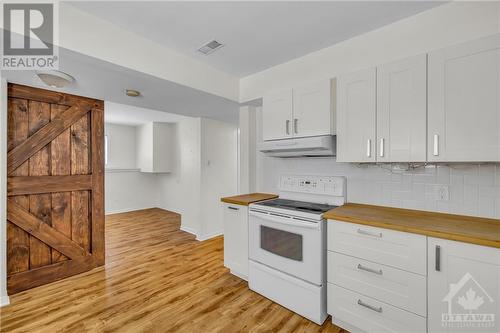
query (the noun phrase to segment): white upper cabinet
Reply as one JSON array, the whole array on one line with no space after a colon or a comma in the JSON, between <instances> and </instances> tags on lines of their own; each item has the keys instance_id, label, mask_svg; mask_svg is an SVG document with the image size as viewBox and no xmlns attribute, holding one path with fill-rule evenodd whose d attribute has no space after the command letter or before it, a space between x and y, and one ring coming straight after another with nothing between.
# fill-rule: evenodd
<instances>
[{"instance_id":1,"label":"white upper cabinet","mask_svg":"<svg viewBox=\"0 0 500 333\"><path fill-rule=\"evenodd\" d=\"M327 79L319 82L298 87L293 89L293 135L296 137L302 137L324 135L331 135L335 134L334 117L334 102L335 80Z\"/></svg>"},{"instance_id":2,"label":"white upper cabinet","mask_svg":"<svg viewBox=\"0 0 500 333\"><path fill-rule=\"evenodd\" d=\"M376 135L375 131L376 127L376 68L371 68L342 76L338 78L337 107L337 161L342 162L375 162L376 158L375 145Z\"/></svg>"},{"instance_id":3,"label":"white upper cabinet","mask_svg":"<svg viewBox=\"0 0 500 333\"><path fill-rule=\"evenodd\" d=\"M377 162L426 162L426 136L427 106L426 94L427 84L426 80L427 60L426 54L424 54L377 67Z\"/></svg>"},{"instance_id":4,"label":"white upper cabinet","mask_svg":"<svg viewBox=\"0 0 500 333\"><path fill-rule=\"evenodd\" d=\"M334 93L332 87L335 88L335 81L329 79L305 85L296 88L274 92L265 95L263 99L263 109L262 113L263 125L263 140L272 140L325 135L334 135Z\"/></svg>"},{"instance_id":5,"label":"white upper cabinet","mask_svg":"<svg viewBox=\"0 0 500 333\"><path fill-rule=\"evenodd\" d=\"M498 319L500 315L500 308L499 304L500 296L500 249L428 237L428 333L443 332L499 332ZM475 320L482 317L484 320Z\"/></svg>"},{"instance_id":6,"label":"white upper cabinet","mask_svg":"<svg viewBox=\"0 0 500 333\"><path fill-rule=\"evenodd\" d=\"M292 137L292 89L288 89L282 91L269 93L263 97L263 109L262 113L263 129L263 140L272 140L290 138Z\"/></svg>"},{"instance_id":7,"label":"white upper cabinet","mask_svg":"<svg viewBox=\"0 0 500 333\"><path fill-rule=\"evenodd\" d=\"M427 152L429 161L465 162L486 161L500 161L500 34L484 38L439 50L429 53L428 84L428 148Z\"/></svg>"}]
</instances>

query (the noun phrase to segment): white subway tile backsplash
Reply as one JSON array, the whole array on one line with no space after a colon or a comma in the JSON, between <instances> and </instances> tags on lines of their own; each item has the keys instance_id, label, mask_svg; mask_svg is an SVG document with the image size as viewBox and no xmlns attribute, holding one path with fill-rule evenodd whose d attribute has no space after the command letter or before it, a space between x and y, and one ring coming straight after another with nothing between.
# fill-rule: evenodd
<instances>
[{"instance_id":1,"label":"white subway tile backsplash","mask_svg":"<svg viewBox=\"0 0 500 333\"><path fill-rule=\"evenodd\" d=\"M500 218L500 164L470 164L430 165L411 170L403 171L399 169L391 172L390 165L361 164L337 163L334 158L305 158L282 159L266 157L262 157L262 171L259 191L279 192L278 179L283 174L317 174L347 177L347 201L353 202L451 213L496 218ZM444 185L449 186L449 201L438 200L438 189Z\"/></svg>"}]
</instances>

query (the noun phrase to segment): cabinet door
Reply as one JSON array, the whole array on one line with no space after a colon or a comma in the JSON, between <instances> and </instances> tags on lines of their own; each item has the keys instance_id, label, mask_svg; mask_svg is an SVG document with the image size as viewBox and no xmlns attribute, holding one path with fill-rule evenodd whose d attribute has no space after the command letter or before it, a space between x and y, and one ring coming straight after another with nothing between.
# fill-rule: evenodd
<instances>
[{"instance_id":1,"label":"cabinet door","mask_svg":"<svg viewBox=\"0 0 500 333\"><path fill-rule=\"evenodd\" d=\"M498 332L500 315L500 249L428 237L428 331L432 333L437 332Z\"/></svg>"},{"instance_id":2,"label":"cabinet door","mask_svg":"<svg viewBox=\"0 0 500 333\"><path fill-rule=\"evenodd\" d=\"M329 79L299 87L293 89L293 133L294 137L303 137L325 135L331 135L335 134L333 121L334 109L332 96L332 80ZM333 81L334 86L335 81Z\"/></svg>"},{"instance_id":3,"label":"cabinet door","mask_svg":"<svg viewBox=\"0 0 500 333\"><path fill-rule=\"evenodd\" d=\"M428 161L436 161L462 162L469 161L500 161L500 34L447 48L429 53L428 90Z\"/></svg>"},{"instance_id":4,"label":"cabinet door","mask_svg":"<svg viewBox=\"0 0 500 333\"><path fill-rule=\"evenodd\" d=\"M375 162L376 97L376 68L371 68L340 77L338 80L338 86L337 97L338 101L337 116L337 161L342 162Z\"/></svg>"},{"instance_id":5,"label":"cabinet door","mask_svg":"<svg viewBox=\"0 0 500 333\"><path fill-rule=\"evenodd\" d=\"M263 140L272 140L290 138L292 137L292 89L271 93L264 96L263 101L262 119L263 123Z\"/></svg>"},{"instance_id":6,"label":"cabinet door","mask_svg":"<svg viewBox=\"0 0 500 333\"><path fill-rule=\"evenodd\" d=\"M426 162L426 128L427 124L426 75L427 59L425 54L377 67L377 162Z\"/></svg>"},{"instance_id":7,"label":"cabinet door","mask_svg":"<svg viewBox=\"0 0 500 333\"><path fill-rule=\"evenodd\" d=\"M245 206L230 204L223 204L224 214L224 265L230 269L232 274L236 275L247 280L248 272L248 208Z\"/></svg>"}]
</instances>

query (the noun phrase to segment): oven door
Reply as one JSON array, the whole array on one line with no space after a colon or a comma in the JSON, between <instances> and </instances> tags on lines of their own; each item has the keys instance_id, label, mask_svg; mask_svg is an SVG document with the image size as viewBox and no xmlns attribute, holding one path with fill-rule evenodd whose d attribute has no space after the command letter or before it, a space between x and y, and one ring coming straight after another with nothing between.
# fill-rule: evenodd
<instances>
[{"instance_id":1,"label":"oven door","mask_svg":"<svg viewBox=\"0 0 500 333\"><path fill-rule=\"evenodd\" d=\"M249 214L249 258L252 260L317 285L323 285L323 278L324 237L322 236L324 227L324 221L310 221L289 216L275 215L250 209Z\"/></svg>"}]
</instances>

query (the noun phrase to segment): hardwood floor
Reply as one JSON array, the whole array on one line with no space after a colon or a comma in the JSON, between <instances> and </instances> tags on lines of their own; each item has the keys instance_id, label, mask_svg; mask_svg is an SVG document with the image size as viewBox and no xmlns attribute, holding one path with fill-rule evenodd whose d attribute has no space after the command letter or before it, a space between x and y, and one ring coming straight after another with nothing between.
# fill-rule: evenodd
<instances>
[{"instance_id":1,"label":"hardwood floor","mask_svg":"<svg viewBox=\"0 0 500 333\"><path fill-rule=\"evenodd\" d=\"M0 332L232 332L345 332L328 321L321 327L249 290L246 282L230 274L223 264L223 238L219 237L203 242L196 241L193 236L180 230L180 217L176 214L159 209L151 209L133 212L111 215L106 218L106 266L73 277L19 293L11 296L11 305L0 309Z\"/></svg>"}]
</instances>

